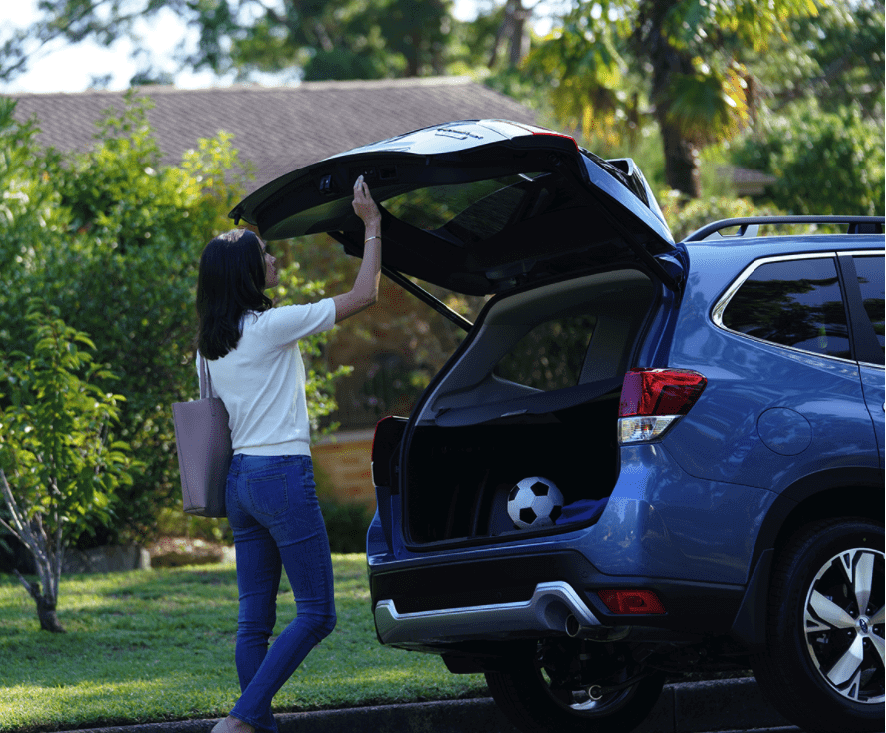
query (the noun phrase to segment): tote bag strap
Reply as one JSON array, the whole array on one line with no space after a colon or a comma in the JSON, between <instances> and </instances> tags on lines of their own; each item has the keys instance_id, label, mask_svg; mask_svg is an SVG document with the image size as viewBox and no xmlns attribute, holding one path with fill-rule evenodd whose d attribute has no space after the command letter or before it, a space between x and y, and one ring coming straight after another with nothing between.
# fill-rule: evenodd
<instances>
[{"instance_id":1,"label":"tote bag strap","mask_svg":"<svg viewBox=\"0 0 886 733\"><path fill-rule=\"evenodd\" d=\"M208 397L214 397L211 381L211 377L205 358L198 351L200 364L200 399L205 399Z\"/></svg>"}]
</instances>

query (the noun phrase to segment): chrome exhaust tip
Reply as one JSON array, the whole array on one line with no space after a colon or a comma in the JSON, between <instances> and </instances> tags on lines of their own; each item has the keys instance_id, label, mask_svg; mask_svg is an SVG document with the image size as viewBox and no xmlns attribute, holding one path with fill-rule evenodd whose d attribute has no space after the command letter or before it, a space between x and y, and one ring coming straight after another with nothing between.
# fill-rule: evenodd
<instances>
[{"instance_id":1,"label":"chrome exhaust tip","mask_svg":"<svg viewBox=\"0 0 886 733\"><path fill-rule=\"evenodd\" d=\"M581 633L582 627L580 623L574 614L569 614L566 619L565 624L565 631L568 636L572 638L576 637Z\"/></svg>"}]
</instances>

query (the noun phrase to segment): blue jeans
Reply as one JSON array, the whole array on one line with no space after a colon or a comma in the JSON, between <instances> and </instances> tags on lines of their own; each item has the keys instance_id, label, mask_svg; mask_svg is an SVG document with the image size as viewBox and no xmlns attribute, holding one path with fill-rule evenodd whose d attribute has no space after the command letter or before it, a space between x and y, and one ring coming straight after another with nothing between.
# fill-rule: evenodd
<instances>
[{"instance_id":1,"label":"blue jeans","mask_svg":"<svg viewBox=\"0 0 886 733\"><path fill-rule=\"evenodd\" d=\"M238 454L233 457L226 486L227 516L234 535L239 596L239 611L235 659L242 694L230 714L260 730L276 732L277 728L271 710L271 700L314 646L332 632L336 622L332 568L328 538L317 500L311 458L307 456L253 456ZM269 648L268 642L276 621L276 600L283 567L286 571L297 606L297 614Z\"/></svg>"}]
</instances>

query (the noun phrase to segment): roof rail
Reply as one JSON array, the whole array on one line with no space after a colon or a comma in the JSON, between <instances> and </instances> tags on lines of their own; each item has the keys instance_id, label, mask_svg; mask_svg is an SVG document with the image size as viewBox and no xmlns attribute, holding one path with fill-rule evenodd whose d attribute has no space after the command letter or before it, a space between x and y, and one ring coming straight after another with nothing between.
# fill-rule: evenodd
<instances>
[{"instance_id":1,"label":"roof rail","mask_svg":"<svg viewBox=\"0 0 886 733\"><path fill-rule=\"evenodd\" d=\"M701 241L711 239L727 240L758 236L760 225L789 224L847 224L847 234L882 234L884 230L884 217L870 216L798 215L800 216L767 216L734 218L717 221L707 225L689 235L684 241ZM721 230L738 227L738 233L729 235L720 234Z\"/></svg>"}]
</instances>

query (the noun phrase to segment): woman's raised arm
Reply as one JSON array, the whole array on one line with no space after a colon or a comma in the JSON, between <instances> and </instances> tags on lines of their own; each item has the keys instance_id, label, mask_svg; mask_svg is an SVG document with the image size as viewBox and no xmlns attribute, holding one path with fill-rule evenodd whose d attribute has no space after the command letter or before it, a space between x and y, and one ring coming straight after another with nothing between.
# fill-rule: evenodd
<instances>
[{"instance_id":1,"label":"woman's raised arm","mask_svg":"<svg viewBox=\"0 0 886 733\"><path fill-rule=\"evenodd\" d=\"M362 175L355 181L353 207L358 216L363 220L365 228L364 240L364 256L353 287L349 292L332 297L336 308L336 324L341 321L363 310L377 301L379 288L381 261L381 215L372 197Z\"/></svg>"}]
</instances>

